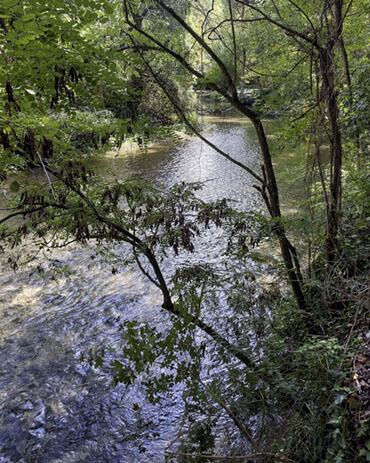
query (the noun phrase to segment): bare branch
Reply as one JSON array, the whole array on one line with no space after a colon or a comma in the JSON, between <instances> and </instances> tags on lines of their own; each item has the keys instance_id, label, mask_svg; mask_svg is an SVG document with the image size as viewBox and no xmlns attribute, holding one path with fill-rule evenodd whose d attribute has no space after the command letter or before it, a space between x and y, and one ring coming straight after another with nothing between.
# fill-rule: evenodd
<instances>
[{"instance_id":1,"label":"bare branch","mask_svg":"<svg viewBox=\"0 0 370 463\"><path fill-rule=\"evenodd\" d=\"M132 46L122 46L114 51L118 52L130 50L135 51L141 50L144 51L155 51L164 52L164 50L162 48L158 47L142 45L138 45L134 47Z\"/></svg>"},{"instance_id":2,"label":"bare branch","mask_svg":"<svg viewBox=\"0 0 370 463\"><path fill-rule=\"evenodd\" d=\"M260 450L258 445L254 438L253 439L252 431L245 426L241 421L237 415L228 407L226 403L211 390L199 377L198 380L205 389L210 393L212 397L222 408L233 421L237 427L248 440L252 446L253 450Z\"/></svg>"},{"instance_id":3,"label":"bare branch","mask_svg":"<svg viewBox=\"0 0 370 463\"><path fill-rule=\"evenodd\" d=\"M140 28L134 23L129 19L127 4L127 0L125 0L124 3L127 24L138 32L145 37L154 43L164 51L172 56L186 69L192 74L199 78L205 78L202 74L190 65L184 58L184 57L177 53L172 50L164 44L159 41L154 37ZM136 42L135 44L136 48L137 46ZM138 51L140 52L140 48Z\"/></svg>"},{"instance_id":4,"label":"bare branch","mask_svg":"<svg viewBox=\"0 0 370 463\"><path fill-rule=\"evenodd\" d=\"M263 21L267 21L267 19L265 18L250 18L240 19L232 18L234 19L227 18L223 20L216 26L212 27L212 31L210 33L213 31L215 31L221 27L226 23L234 22L235 23L249 23Z\"/></svg>"},{"instance_id":5,"label":"bare branch","mask_svg":"<svg viewBox=\"0 0 370 463\"><path fill-rule=\"evenodd\" d=\"M141 263L141 262L138 255L137 254L136 250L134 248L134 254L135 260L139 268L143 274L147 277L149 281L155 285L156 287L160 289L161 287L159 283L146 271Z\"/></svg>"},{"instance_id":6,"label":"bare branch","mask_svg":"<svg viewBox=\"0 0 370 463\"><path fill-rule=\"evenodd\" d=\"M350 0L350 1L344 14L342 17L341 21L342 25L344 21L347 16L348 15L353 3L353 0Z\"/></svg>"},{"instance_id":7,"label":"bare branch","mask_svg":"<svg viewBox=\"0 0 370 463\"><path fill-rule=\"evenodd\" d=\"M303 118L310 112L317 107L319 103L317 101L315 104L311 106L305 111L302 114L295 118L290 121L290 123L293 123Z\"/></svg>"},{"instance_id":8,"label":"bare branch","mask_svg":"<svg viewBox=\"0 0 370 463\"><path fill-rule=\"evenodd\" d=\"M280 78L285 78L295 70L301 63L305 61L306 57L307 56L302 56L291 68L284 73L282 74L269 74L260 72L255 69L248 64L246 65L247 69L255 73L255 74L267 77Z\"/></svg>"},{"instance_id":9,"label":"bare branch","mask_svg":"<svg viewBox=\"0 0 370 463\"><path fill-rule=\"evenodd\" d=\"M202 32L202 36L203 38L204 31L204 27L207 21L209 16L214 9L214 0L212 0L212 4L210 9L207 12L205 16L201 27Z\"/></svg>"},{"instance_id":10,"label":"bare branch","mask_svg":"<svg viewBox=\"0 0 370 463\"><path fill-rule=\"evenodd\" d=\"M47 178L48 183L51 190L52 195L54 199L55 200L56 200L55 191L54 191L50 177L46 169L45 165L39 152L37 153L41 164L45 174Z\"/></svg>"}]
</instances>

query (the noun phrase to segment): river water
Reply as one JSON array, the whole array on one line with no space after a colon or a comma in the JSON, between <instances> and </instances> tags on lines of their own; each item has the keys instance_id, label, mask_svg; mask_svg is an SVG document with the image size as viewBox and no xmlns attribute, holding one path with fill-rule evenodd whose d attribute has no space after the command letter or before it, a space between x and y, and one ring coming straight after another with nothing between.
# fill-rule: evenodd
<instances>
[{"instance_id":1,"label":"river water","mask_svg":"<svg viewBox=\"0 0 370 463\"><path fill-rule=\"evenodd\" d=\"M168 322L166 315L158 309L161 302L160 295L133 265L118 266L118 273L112 273L112 264L96 255L94 244L86 246L59 250L47 255L40 254L37 261L13 273L5 264L0 278L0 320L0 463L96 463L100 462L147 463L164 462L164 449L174 437L182 416L181 387L175 387L160 405L152 405L146 402L139 382L129 387L119 384L113 387L110 371L103 368L95 368L86 361L90 349L104 346L118 349L121 344L119 325L122 320L145 320L158 327ZM261 202L248 175L217 154L204 143L195 138L190 138L177 146L157 145L147 151L129 150L120 154L108 154L96 161L96 167L108 179L124 179L134 176L155 180L168 187L178 182L205 182L200 196L207 201L225 197L233 199L236 207L246 209L262 209ZM253 131L246 123L234 118L229 119L215 118L207 121L202 131L214 143L237 159L255 169L260 162ZM220 258L219 233L212 233L198 245L196 260L213 262ZM145 404L144 409L134 410L133 403ZM121 250L112 249L119 257Z\"/></svg>"}]
</instances>

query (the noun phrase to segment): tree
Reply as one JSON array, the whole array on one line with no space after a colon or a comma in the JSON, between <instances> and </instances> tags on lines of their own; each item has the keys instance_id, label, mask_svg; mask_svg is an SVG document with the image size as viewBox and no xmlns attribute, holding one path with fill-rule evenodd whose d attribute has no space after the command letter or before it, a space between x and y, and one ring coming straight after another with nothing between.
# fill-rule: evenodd
<instances>
[{"instance_id":1,"label":"tree","mask_svg":"<svg viewBox=\"0 0 370 463\"><path fill-rule=\"evenodd\" d=\"M225 64L201 36L192 28L172 9L163 2L154 2L176 20L179 24L209 56L218 67L226 83L226 87L221 87L196 69L180 54L173 50L139 27L130 19L130 4L125 0L124 5L127 24L171 56L176 60L189 72L201 82L206 82L206 87L217 92L243 114L250 119L255 127L258 137L264 164L261 173L256 173L239 162L239 166L245 170L259 182L256 188L260 191L270 215L275 222L274 229L279 239L282 255L290 282L298 304L301 310L305 310L305 301L301 285L302 281L297 254L295 249L288 240L284 226L281 221L280 200L270 151L260 114L242 102L238 95L236 78L237 72L232 75ZM195 132L195 129L188 120L178 104L164 88L165 92L187 125ZM217 147L212 146L219 153L235 163L233 159ZM154 77L160 83L149 63L147 63Z\"/></svg>"},{"instance_id":2,"label":"tree","mask_svg":"<svg viewBox=\"0 0 370 463\"><path fill-rule=\"evenodd\" d=\"M318 148L325 141L330 145L329 185L321 168L322 188L326 202L327 249L326 268L332 274L340 249L338 237L341 232L342 165L344 124L341 119L340 79L337 71L342 65L347 87L353 88L352 107L358 105L360 86L353 86L343 32L353 2L318 0L308 5L302 1L262 1L177 2L174 8L163 0L144 1L124 0L123 4L83 0L72 4L51 0L46 3L7 0L0 13L2 59L4 64L1 79L2 116L0 130L2 177L20 173L9 185L13 196L8 213L0 222L2 241L14 247L31 232L47 247L92 240L128 243L140 269L161 292L163 306L173 323L168 334L158 333L153 327L125 326L128 343L124 353L135 369L118 360L113 364L116 380L130 383L138 372L148 372L158 356L166 354L165 366L172 369L177 361L177 350L188 352L192 362L182 362L176 373L148 380L148 391L153 395L175 381L186 381L193 394L199 397L203 388L221 406L256 451L268 450L272 440L265 436L267 422L277 424L276 416L283 414L289 420L289 408L297 412L291 420L300 424L308 417L319 422L321 405L326 414L321 430L329 431L334 411L326 405L331 400L321 391L344 387L330 376L335 364L348 362L347 349L331 337L333 320L321 313L321 301L312 296L309 280L303 278L297 252L288 238L287 221L282 215L271 147L265 132L262 112L245 101L239 86L251 78L269 91L265 98L273 103L275 94L285 88L287 102L279 100L278 106L298 118L311 117ZM212 295L220 283L213 270L203 266L178 270L172 283L167 282L161 267L161 257L171 252L194 251L194 238L209 226L224 226L229 233L230 245L226 252L244 256L242 246L250 229L252 243L258 240L257 235L268 227L263 219L252 214L235 212L223 201L206 204L195 197L196 186L180 185L165 193L161 189L136 181L107 185L89 172L88 153L128 135L139 134L141 121L136 125L132 119L140 116L135 107L142 99L142 91L152 85L162 90L186 125L221 155L249 173L254 179L271 218L269 225L278 238L286 271L297 304L277 296L272 314L259 315L257 323L243 314L243 321L258 339L257 348L244 346L246 329L231 339L224 327L211 323L204 317L207 301L204 288ZM184 109L176 80L190 91L193 87L213 90L254 124L264 164L255 170L236 160L204 137ZM237 361L237 367L230 368L230 383L245 399L238 411L229 406L222 396L218 384L202 385L199 370L201 345L194 344L192 335L196 329L205 333L226 359ZM235 309L248 306L248 272L240 261L226 281L231 294L227 302ZM305 453L306 461L335 461L326 450L343 445L324 436L312 453ZM45 184L30 184L23 174L28 167L41 169L45 177ZM263 423L255 430L249 429L248 420L254 412ZM280 65L278 74L259 64L268 57L272 65ZM292 456L301 455L289 441L284 448ZM310 386L300 390L299 378L303 375ZM5 227L13 218L22 218L20 225ZM282 462L286 458L268 452L270 458ZM300 84L291 85L297 72L301 76ZM327 336L324 340L314 338L311 331ZM320 380L315 381L310 372L319 372ZM348 456L353 450L353 438L349 445ZM162 35L170 27L172 37ZM348 270L340 265L339 276ZM102 107L113 112L97 113ZM287 49L284 55L279 39ZM296 93L294 103L289 97Z\"/></svg>"},{"instance_id":3,"label":"tree","mask_svg":"<svg viewBox=\"0 0 370 463\"><path fill-rule=\"evenodd\" d=\"M177 42L173 41L170 46L161 39L159 34L155 35L146 30L143 19L141 26L137 26L131 18L133 14L141 14L142 4L125 0L124 7L127 24L141 35L129 35L132 41L140 40L145 44L152 43L179 63L198 83L218 93L235 108L253 122L256 130L263 159L262 172L248 171L258 182L256 188L260 191L270 215L275 222L274 229L279 238L282 255L297 302L301 309L305 310L305 300L302 288L302 278L297 253L288 239L285 228L281 220L280 201L272 160L271 152L262 122L262 115L243 102L243 98L238 93L239 69L242 64L245 73L245 64L238 62L238 50L237 31L241 37L243 28L260 23L266 28L279 30L275 40L282 39L292 50L296 49L298 57L291 67L294 71L304 60L309 63L308 75L311 83L315 78L316 90L316 101L312 101L312 108L318 107L320 121L329 120L325 125L326 137L330 147L329 187L327 192L325 184L326 180L322 178L326 204L327 239L326 244L328 265L332 265L336 254L339 250L338 237L340 226L342 183L342 161L343 157L342 136L337 88L338 83L336 49L340 49L343 60L347 85L351 85L347 56L342 35L343 25L352 5L352 1L346 4L342 1L322 1L314 2L308 7L292 1L267 4L245 1L225 2L226 17L215 10L214 2L208 6L188 4L188 10L193 9L204 18L198 31L178 12L163 1L150 2L153 8L155 6L178 24L178 28L192 40L201 53L207 56L212 70L216 67L223 79L203 71L197 64L193 65L188 51L179 50ZM187 120L178 103L172 99L173 103L184 120ZM155 78L157 72L146 62ZM220 45L227 51L222 53L219 49ZM170 100L172 95L164 89ZM141 52L141 57L145 62L145 57ZM246 166L239 166L247 170Z\"/></svg>"}]
</instances>

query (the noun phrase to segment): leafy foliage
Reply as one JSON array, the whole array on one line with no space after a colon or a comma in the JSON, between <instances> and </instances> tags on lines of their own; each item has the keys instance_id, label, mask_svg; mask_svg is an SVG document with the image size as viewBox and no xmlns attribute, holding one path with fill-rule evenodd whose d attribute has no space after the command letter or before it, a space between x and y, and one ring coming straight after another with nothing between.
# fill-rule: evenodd
<instances>
[{"instance_id":1,"label":"leafy foliage","mask_svg":"<svg viewBox=\"0 0 370 463\"><path fill-rule=\"evenodd\" d=\"M140 377L151 401L157 401L176 384L183 384L190 430L180 450L207 452L216 446L212 430L222 409L246 439L248 449L265 450L275 460L336 463L369 460L368 368L370 355L366 345L369 209L368 165L364 153L368 144L366 78L368 59L360 49L364 39L358 31L364 29L361 6L349 16L341 6L351 7L351 2L255 1L175 2L173 11L164 1L133 1L78 0L74 2L4 0L0 8L0 42L2 65L0 72L0 176L6 188L8 215L0 220L1 250L18 245L33 235L41 248L65 246L73 242L118 243L131 247L131 256L150 281L161 291L167 324L164 328L128 320L121 327L124 346L122 352L109 352L103 347L90 355L91 364L98 368L108 361L114 382L130 384ZM159 128L177 121L169 101L189 127L192 93L197 89L211 89L249 117L256 128L265 160L271 161L270 147L274 155L305 141L307 145L307 199L296 217L282 217L272 161L252 173L272 219L254 213L234 211L226 199L206 204L195 195L200 185L178 184L168 191L135 178L107 185L92 172L89 161L94 154L119 146L129 136L142 145ZM183 262L170 276L161 271L167 260L197 252L198 237L222 227L225 239L224 252L216 266L203 262ZM281 114L282 128L272 144L264 137L262 116L270 113ZM270 258L264 247L271 236L277 236L287 265L283 269ZM287 276L302 289L302 299L293 299L282 278ZM298 237L298 250L291 244L286 235ZM354 71L347 70L346 51ZM9 259L9 266L18 267L17 259ZM343 15L338 25L338 4Z\"/></svg>"}]
</instances>

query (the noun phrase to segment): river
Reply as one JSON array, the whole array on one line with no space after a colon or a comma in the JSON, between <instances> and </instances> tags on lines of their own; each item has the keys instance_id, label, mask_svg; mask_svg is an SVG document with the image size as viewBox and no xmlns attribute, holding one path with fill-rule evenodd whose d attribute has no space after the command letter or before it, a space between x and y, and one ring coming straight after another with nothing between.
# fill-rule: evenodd
<instances>
[{"instance_id":1,"label":"river","mask_svg":"<svg viewBox=\"0 0 370 463\"><path fill-rule=\"evenodd\" d=\"M40 254L37 261L14 272L9 270L4 259L0 281L1 290L0 301L0 463L163 463L164 450L176 433L183 411L180 387L175 387L169 396L159 405L152 405L146 402L139 382L129 388L121 384L112 387L110 369L96 368L87 362L89 350L104 346L118 349L121 344L120 321L130 319L150 321L155 326L168 323L166 316L159 310L160 296L133 265L119 266L118 273L112 273L112 265L96 255L94 244L58 250L47 256ZM158 181L161 185L170 186L178 182L205 182L200 195L205 201L226 197L235 201L235 208L261 210L262 204L248 174L221 157L197 138L191 138L174 147L168 144L151 147L147 152L137 149L118 154L108 154L95 161L95 166L107 179L137 177ZM256 168L260 162L253 128L238 118L209 118L202 131L215 144L252 168ZM200 242L195 259L212 262L220 258L219 234L215 233ZM142 410L134 410L133 404L139 402L146 405ZM121 249L113 248L114 253L120 258ZM42 273L36 271L37 265Z\"/></svg>"}]
</instances>

